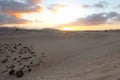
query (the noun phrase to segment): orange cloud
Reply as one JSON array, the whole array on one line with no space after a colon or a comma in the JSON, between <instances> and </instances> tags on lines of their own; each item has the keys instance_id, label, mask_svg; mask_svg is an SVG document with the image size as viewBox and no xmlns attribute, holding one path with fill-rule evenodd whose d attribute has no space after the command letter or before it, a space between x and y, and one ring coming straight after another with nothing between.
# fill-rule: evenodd
<instances>
[{"instance_id":1,"label":"orange cloud","mask_svg":"<svg viewBox=\"0 0 120 80\"><path fill-rule=\"evenodd\" d=\"M21 19L11 15L5 14L0 14L0 25L7 24L24 24L32 22L24 19Z\"/></svg>"},{"instance_id":2,"label":"orange cloud","mask_svg":"<svg viewBox=\"0 0 120 80\"><path fill-rule=\"evenodd\" d=\"M41 0L34 0L35 3L37 3L41 2Z\"/></svg>"},{"instance_id":3,"label":"orange cloud","mask_svg":"<svg viewBox=\"0 0 120 80\"><path fill-rule=\"evenodd\" d=\"M21 19L21 16L24 14L28 14L32 13L39 12L42 10L42 7L38 4L42 3L40 1L42 0L26 0L22 2L20 2L16 0L10 1L4 0L0 0L0 14L1 12L0 17L0 25L7 24L23 24L31 22L31 21L23 19Z\"/></svg>"},{"instance_id":4,"label":"orange cloud","mask_svg":"<svg viewBox=\"0 0 120 80\"><path fill-rule=\"evenodd\" d=\"M21 17L23 13L24 14L29 13L40 12L42 9L42 7L38 5L40 2L40 0L25 0L27 1L23 3L14 1L7 1L1 0L0 2L0 6L2 13L8 14L11 15L18 17Z\"/></svg>"},{"instance_id":5,"label":"orange cloud","mask_svg":"<svg viewBox=\"0 0 120 80\"><path fill-rule=\"evenodd\" d=\"M4 13L9 14L15 16L19 18L24 14L29 14L27 13L31 14L30 13L40 12L42 9L42 7L38 6L37 8L29 10L23 11L14 11L14 12L10 10L5 10Z\"/></svg>"},{"instance_id":6,"label":"orange cloud","mask_svg":"<svg viewBox=\"0 0 120 80\"><path fill-rule=\"evenodd\" d=\"M61 8L67 7L67 5L63 4L55 4L54 7Z\"/></svg>"}]
</instances>

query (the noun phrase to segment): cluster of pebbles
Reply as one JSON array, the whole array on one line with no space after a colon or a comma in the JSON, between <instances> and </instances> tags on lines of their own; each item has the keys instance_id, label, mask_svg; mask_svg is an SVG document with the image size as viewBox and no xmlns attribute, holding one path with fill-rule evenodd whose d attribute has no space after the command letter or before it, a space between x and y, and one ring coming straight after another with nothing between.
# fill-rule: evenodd
<instances>
[{"instance_id":1,"label":"cluster of pebbles","mask_svg":"<svg viewBox=\"0 0 120 80\"><path fill-rule=\"evenodd\" d=\"M41 58L44 57L44 53L42 53L38 56L33 49L32 46L25 46L21 43L0 43L0 66L1 64L0 69L0 74L8 73L10 75L14 75L19 78L23 76L25 72L31 72L34 66L40 64L41 62Z\"/></svg>"}]
</instances>

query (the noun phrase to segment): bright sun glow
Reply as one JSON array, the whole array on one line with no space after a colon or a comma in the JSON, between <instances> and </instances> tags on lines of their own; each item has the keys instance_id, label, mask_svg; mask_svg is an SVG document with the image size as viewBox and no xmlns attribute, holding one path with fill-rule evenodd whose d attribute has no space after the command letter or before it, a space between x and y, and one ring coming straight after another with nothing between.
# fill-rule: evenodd
<instances>
[{"instance_id":1,"label":"bright sun glow","mask_svg":"<svg viewBox=\"0 0 120 80\"><path fill-rule=\"evenodd\" d=\"M59 24L57 25L62 24L64 24L69 23L75 20L78 16L79 15L76 9L76 7L75 9L72 5L72 7L67 7L58 9L57 13L53 13L47 10L43 10L42 12L28 15L27 14L22 17L24 19L31 20L32 21L45 22L47 24L51 24L49 23L55 24Z\"/></svg>"},{"instance_id":2,"label":"bright sun glow","mask_svg":"<svg viewBox=\"0 0 120 80\"><path fill-rule=\"evenodd\" d=\"M78 13L77 9L73 6L69 6L62 8L58 9L58 11L56 13L49 11L46 9L45 9L39 13L29 14L31 15L26 14L22 16L24 17L21 18L32 21L36 24L33 25L35 26L39 27L38 26L42 28L43 27L51 27L51 26L60 30L67 31L76 31L80 29L80 27L72 27L70 26L69 28L69 24L68 26L63 26L59 27L59 25L64 24L68 24L72 22L76 20L80 14L81 13Z\"/></svg>"},{"instance_id":3,"label":"bright sun glow","mask_svg":"<svg viewBox=\"0 0 120 80\"><path fill-rule=\"evenodd\" d=\"M58 11L58 13L56 13L54 18L55 22L59 24L72 22L73 21L78 17L77 10L73 8L75 7L66 7L68 8L63 8Z\"/></svg>"},{"instance_id":4,"label":"bright sun glow","mask_svg":"<svg viewBox=\"0 0 120 80\"><path fill-rule=\"evenodd\" d=\"M70 31L74 30L68 27L64 27L59 30L68 31Z\"/></svg>"}]
</instances>

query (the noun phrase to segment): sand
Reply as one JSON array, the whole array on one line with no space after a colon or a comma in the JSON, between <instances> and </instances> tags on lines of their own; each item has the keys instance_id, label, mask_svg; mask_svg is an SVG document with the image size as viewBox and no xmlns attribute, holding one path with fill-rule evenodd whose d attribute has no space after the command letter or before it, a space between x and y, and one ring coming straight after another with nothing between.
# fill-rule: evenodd
<instances>
[{"instance_id":1,"label":"sand","mask_svg":"<svg viewBox=\"0 0 120 80\"><path fill-rule=\"evenodd\" d=\"M120 32L71 32L47 31L10 31L6 32L2 31L0 33L0 42L6 43L7 42L15 43L20 42L26 45L32 45L35 51L38 55L42 52L44 52L46 56L43 63L39 66L35 67L32 71L25 74L22 78L18 78L14 76L11 76L7 74L1 74L0 76L0 80L120 80Z\"/></svg>"}]
</instances>

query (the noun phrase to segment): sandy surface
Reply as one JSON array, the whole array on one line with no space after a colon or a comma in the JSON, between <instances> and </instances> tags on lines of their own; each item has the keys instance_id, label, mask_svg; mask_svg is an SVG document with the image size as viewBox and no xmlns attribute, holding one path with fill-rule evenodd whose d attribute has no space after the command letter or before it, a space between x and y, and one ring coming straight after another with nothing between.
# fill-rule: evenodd
<instances>
[{"instance_id":1,"label":"sandy surface","mask_svg":"<svg viewBox=\"0 0 120 80\"><path fill-rule=\"evenodd\" d=\"M32 45L35 50L36 53L38 54L42 52L45 52L46 56L47 56L44 61L44 63L40 66L36 67L33 71L26 74L21 78L17 78L14 76L10 76L6 74L2 75L0 75L0 80L120 80L120 32L49 32L31 31L33 32L25 31L11 31L13 32L7 31L9 32L0 32L0 41L5 43L6 42L10 42L14 43L17 42L21 42L27 45Z\"/></svg>"}]
</instances>

